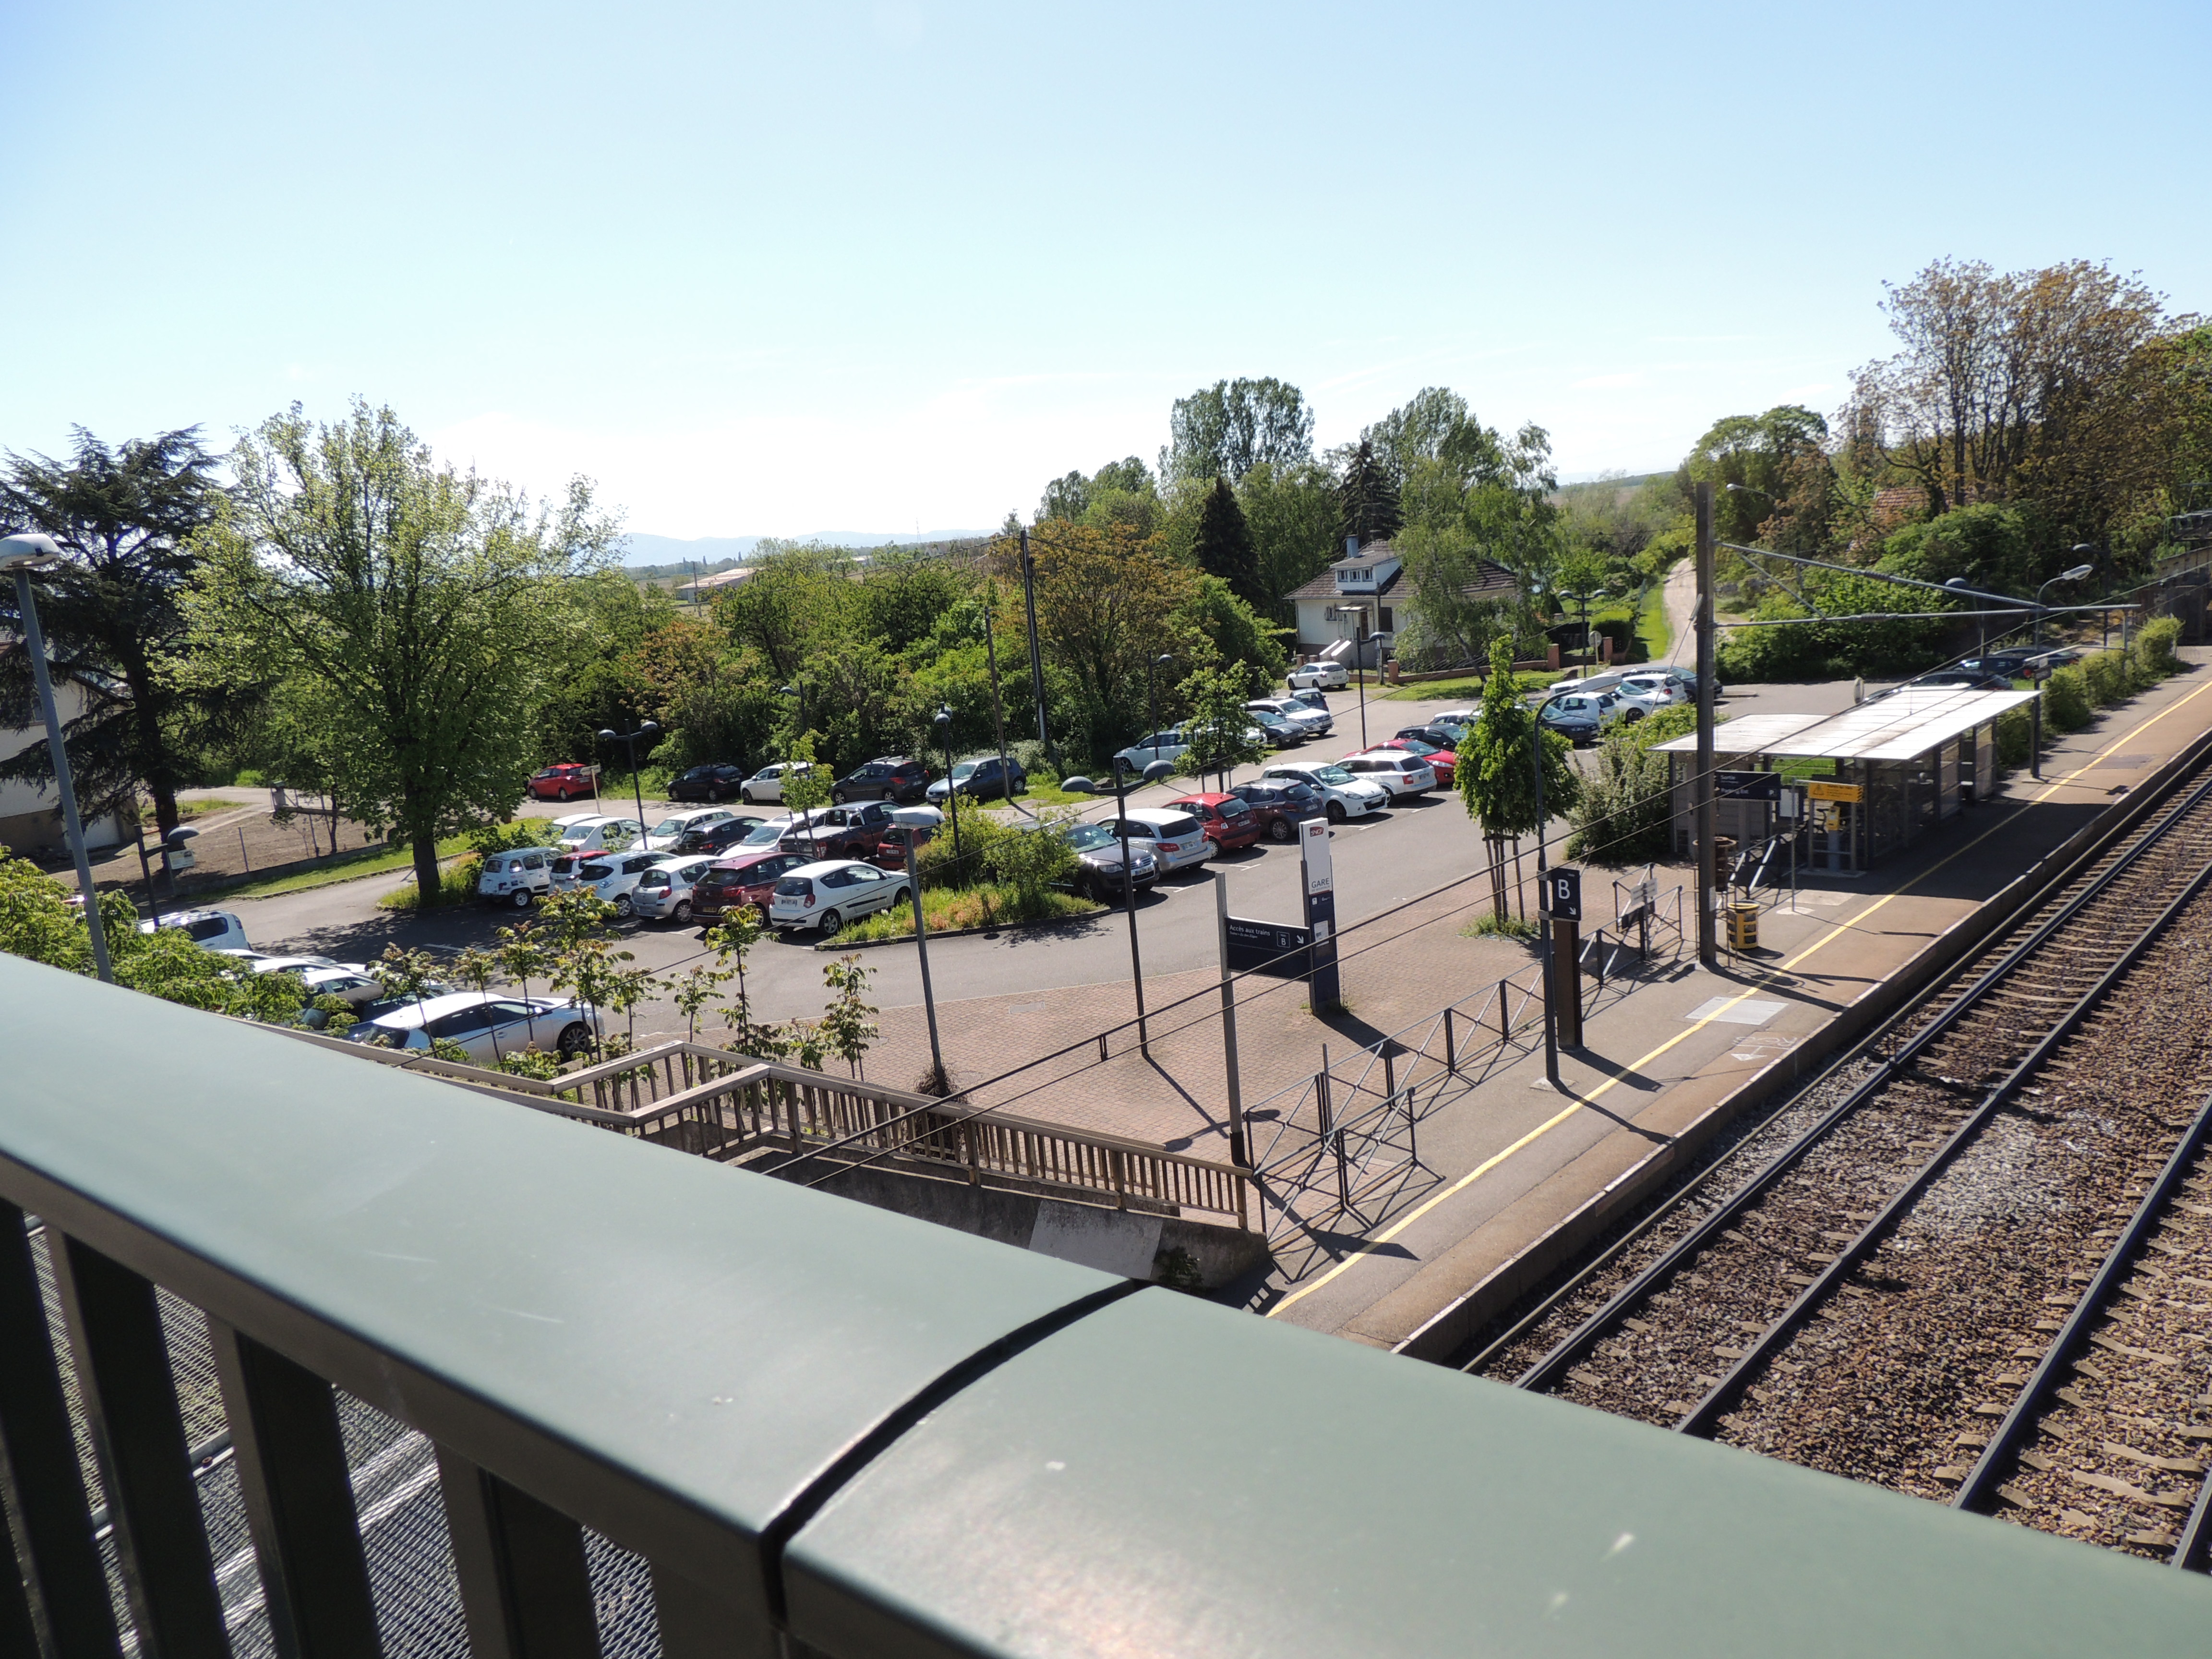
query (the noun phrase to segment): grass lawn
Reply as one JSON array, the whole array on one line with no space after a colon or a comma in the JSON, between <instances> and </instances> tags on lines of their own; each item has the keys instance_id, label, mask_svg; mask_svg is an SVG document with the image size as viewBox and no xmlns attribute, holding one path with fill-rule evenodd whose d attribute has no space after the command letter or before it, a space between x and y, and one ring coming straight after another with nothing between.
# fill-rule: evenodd
<instances>
[{"instance_id":1,"label":"grass lawn","mask_svg":"<svg viewBox=\"0 0 2212 1659\"><path fill-rule=\"evenodd\" d=\"M1042 912L1022 915L1012 888L988 884L970 889L927 889L923 896L925 915L931 932L1002 925L1020 921L1079 918L1103 913L1105 907L1066 893L1048 892ZM835 938L841 944L908 938L912 935L911 908L902 903L847 926Z\"/></svg>"},{"instance_id":2,"label":"grass lawn","mask_svg":"<svg viewBox=\"0 0 2212 1659\"><path fill-rule=\"evenodd\" d=\"M1066 792L1051 784L1035 782L1018 799L1031 807L1052 807L1083 805L1094 799L1092 796Z\"/></svg>"},{"instance_id":3,"label":"grass lawn","mask_svg":"<svg viewBox=\"0 0 2212 1659\"><path fill-rule=\"evenodd\" d=\"M187 822L204 817L239 809L249 804L242 801L222 799L179 801L178 810L180 821Z\"/></svg>"},{"instance_id":4,"label":"grass lawn","mask_svg":"<svg viewBox=\"0 0 2212 1659\"><path fill-rule=\"evenodd\" d=\"M1409 702L1462 701L1472 703L1480 701L1483 694L1484 677L1470 675L1466 678L1422 683L1387 690L1370 692L1370 699ZM1547 687L1564 677L1564 672L1522 672L1516 676L1517 689L1522 694Z\"/></svg>"},{"instance_id":5,"label":"grass lawn","mask_svg":"<svg viewBox=\"0 0 2212 1659\"><path fill-rule=\"evenodd\" d=\"M223 890L227 896L246 898L267 897L413 868L412 850L403 847L396 848L370 848L349 853L319 868L250 881ZM459 835L441 840L438 850L441 860L470 850L468 836Z\"/></svg>"}]
</instances>

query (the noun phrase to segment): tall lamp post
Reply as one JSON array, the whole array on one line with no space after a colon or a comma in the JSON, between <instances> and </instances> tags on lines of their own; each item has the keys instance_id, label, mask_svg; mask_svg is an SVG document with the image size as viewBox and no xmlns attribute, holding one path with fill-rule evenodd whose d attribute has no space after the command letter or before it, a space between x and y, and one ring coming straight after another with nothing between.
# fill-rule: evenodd
<instances>
[{"instance_id":1,"label":"tall lamp post","mask_svg":"<svg viewBox=\"0 0 2212 1659\"><path fill-rule=\"evenodd\" d=\"M2092 574L2093 566L2082 562L2040 584L2036 593L2032 640L2034 649L2040 650L2045 594L2050 585L2083 579ZM2047 671L2036 673L2037 694L2032 707L2031 776L2040 781L2040 755L2043 697L2041 686L2048 678ZM2031 664L2032 668L2040 670L2040 664ZM2071 550L2081 551L2079 546Z\"/></svg>"},{"instance_id":2,"label":"tall lamp post","mask_svg":"<svg viewBox=\"0 0 2212 1659\"><path fill-rule=\"evenodd\" d=\"M961 843L957 787L952 777L953 764L951 733L953 717L949 707L942 705L931 721L941 741L946 763L946 812L951 822L957 880L968 878Z\"/></svg>"},{"instance_id":3,"label":"tall lamp post","mask_svg":"<svg viewBox=\"0 0 2212 1659\"><path fill-rule=\"evenodd\" d=\"M47 733L50 756L56 776L66 834L75 866L97 975L101 981L113 984L113 975L76 800L51 682L44 641L36 611L32 577L33 568L63 556L59 545L45 534L29 532L0 538L0 569L14 575L26 644L32 660L38 702Z\"/></svg>"},{"instance_id":4,"label":"tall lamp post","mask_svg":"<svg viewBox=\"0 0 2212 1659\"><path fill-rule=\"evenodd\" d=\"M1117 824L1131 953L1140 1051L1149 1057L1148 1034L1145 1008L1136 915L1136 904L1126 817L1126 779L1131 769L1128 762L1116 755L1113 763L1111 790L1116 802ZM1060 787L1071 793L1103 794L1107 787L1083 775L1063 780ZM1145 783L1157 782L1170 775L1173 767L1164 759L1156 759L1144 768L1140 777Z\"/></svg>"},{"instance_id":5,"label":"tall lamp post","mask_svg":"<svg viewBox=\"0 0 2212 1659\"><path fill-rule=\"evenodd\" d=\"M616 732L611 728L603 729L597 734L602 742L621 741L625 744L633 779L634 798L637 808L640 842L644 842L646 834L641 794L641 785L635 745L639 738L656 734L661 730L657 722L641 721L635 730L625 733Z\"/></svg>"}]
</instances>

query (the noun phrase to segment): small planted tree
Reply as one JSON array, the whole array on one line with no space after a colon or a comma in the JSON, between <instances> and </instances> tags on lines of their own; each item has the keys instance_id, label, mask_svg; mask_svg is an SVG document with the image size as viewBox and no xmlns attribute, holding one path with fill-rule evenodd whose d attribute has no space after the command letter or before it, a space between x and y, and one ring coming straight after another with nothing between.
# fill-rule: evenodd
<instances>
[{"instance_id":1,"label":"small planted tree","mask_svg":"<svg viewBox=\"0 0 2212 1659\"><path fill-rule=\"evenodd\" d=\"M550 979L553 957L534 923L526 921L498 930L499 947L498 957L502 973L520 984L526 1006L530 1006L530 981ZM533 1010L529 1021L530 1039L532 1048L538 1045Z\"/></svg>"},{"instance_id":2,"label":"small planted tree","mask_svg":"<svg viewBox=\"0 0 2212 1659\"><path fill-rule=\"evenodd\" d=\"M1225 775L1239 765L1252 763L1265 754L1265 744L1254 737L1254 722L1245 704L1251 694L1249 672L1242 666L1205 664L1182 682L1181 691L1192 712L1185 731L1190 746L1176 760L1176 770L1200 779L1215 772Z\"/></svg>"},{"instance_id":3,"label":"small planted tree","mask_svg":"<svg viewBox=\"0 0 2212 1659\"><path fill-rule=\"evenodd\" d=\"M864 1001L871 971L856 953L833 961L823 967L823 978L833 997L813 1030L826 1049L844 1059L855 1079L863 1077L862 1058L870 1042L878 1035L878 1028L866 1018L878 1012L875 1006Z\"/></svg>"},{"instance_id":4,"label":"small planted tree","mask_svg":"<svg viewBox=\"0 0 2212 1659\"><path fill-rule=\"evenodd\" d=\"M499 970L499 962L495 954L471 946L460 951L453 959L453 970L456 978L477 989L480 994L488 995L490 984ZM493 1029L493 1041L495 1062L503 1064L505 1056L500 1046L495 1025Z\"/></svg>"},{"instance_id":5,"label":"small planted tree","mask_svg":"<svg viewBox=\"0 0 2212 1659\"><path fill-rule=\"evenodd\" d=\"M834 783L829 766L816 762L813 734L810 732L800 735L793 745L788 759L793 763L804 763L804 769L791 769L783 774L781 794L785 805L796 814L806 814L829 803ZM810 820L806 833L810 848L812 845L812 827Z\"/></svg>"},{"instance_id":6,"label":"small planted tree","mask_svg":"<svg viewBox=\"0 0 2212 1659\"><path fill-rule=\"evenodd\" d=\"M1517 696L1510 642L1495 641L1480 716L1458 748L1455 781L1468 813L1480 823L1488 854L1495 921L1504 925L1509 915L1505 869L1507 842L1540 830L1546 817L1571 810L1579 795L1579 779L1570 760L1571 745L1557 733L1541 732L1534 713ZM1543 771L1542 811L1538 810L1534 757L1540 741Z\"/></svg>"}]
</instances>

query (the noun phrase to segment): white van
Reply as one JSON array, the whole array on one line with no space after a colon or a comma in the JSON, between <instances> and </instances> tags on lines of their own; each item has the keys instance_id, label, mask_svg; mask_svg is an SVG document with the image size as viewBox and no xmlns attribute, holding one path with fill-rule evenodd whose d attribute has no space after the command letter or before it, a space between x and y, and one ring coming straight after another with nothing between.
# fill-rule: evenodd
<instances>
[{"instance_id":1,"label":"white van","mask_svg":"<svg viewBox=\"0 0 2212 1659\"><path fill-rule=\"evenodd\" d=\"M543 847L497 853L483 859L476 895L482 901L525 908L552 890L551 865L559 855L559 848Z\"/></svg>"}]
</instances>

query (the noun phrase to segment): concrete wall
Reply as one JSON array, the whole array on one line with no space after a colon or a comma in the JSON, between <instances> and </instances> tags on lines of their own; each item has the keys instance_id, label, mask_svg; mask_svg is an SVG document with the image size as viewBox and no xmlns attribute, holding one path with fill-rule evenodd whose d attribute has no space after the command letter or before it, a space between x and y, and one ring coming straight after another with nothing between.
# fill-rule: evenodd
<instances>
[{"instance_id":1,"label":"concrete wall","mask_svg":"<svg viewBox=\"0 0 2212 1659\"><path fill-rule=\"evenodd\" d=\"M1206 1289L1227 1284L1246 1272L1266 1254L1265 1242L1257 1233L1188 1218L1085 1204L870 1166L848 1170L824 1183L822 1190L981 1237L1139 1279L1170 1281L1171 1253L1184 1252ZM807 1165L808 1179L819 1177L819 1165ZM753 1167L773 1176L775 1168L757 1163Z\"/></svg>"}]
</instances>

